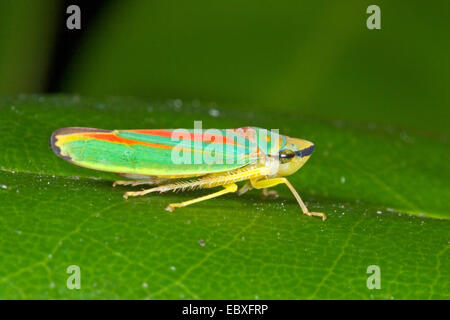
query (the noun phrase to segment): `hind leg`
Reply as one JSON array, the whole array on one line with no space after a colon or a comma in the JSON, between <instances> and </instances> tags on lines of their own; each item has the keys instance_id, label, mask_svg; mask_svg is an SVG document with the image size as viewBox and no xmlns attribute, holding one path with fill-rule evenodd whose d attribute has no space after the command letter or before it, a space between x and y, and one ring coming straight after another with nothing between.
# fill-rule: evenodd
<instances>
[{"instance_id":1,"label":"hind leg","mask_svg":"<svg viewBox=\"0 0 450 320\"><path fill-rule=\"evenodd\" d=\"M225 185L223 190L204 196L187 201L186 201L179 203L175 203L169 204L166 208L166 210L172 212L177 208L184 207L189 205L195 203L211 199L228 193L232 193L237 191L238 187L235 183L231 183L233 184Z\"/></svg>"},{"instance_id":2,"label":"hind leg","mask_svg":"<svg viewBox=\"0 0 450 320\"><path fill-rule=\"evenodd\" d=\"M308 209L302 200L300 196L294 188L286 178L274 178L270 179L251 180L252 186L256 189L260 189L269 188L281 184L286 184L296 199L304 214L311 216L317 216L323 219L321 220L326 220L326 216L324 213L316 212L312 212L308 210Z\"/></svg>"},{"instance_id":3,"label":"hind leg","mask_svg":"<svg viewBox=\"0 0 450 320\"><path fill-rule=\"evenodd\" d=\"M159 183L153 179L149 179L147 180L120 180L114 181L113 186L114 187L118 185L127 186L149 185L155 185Z\"/></svg>"},{"instance_id":4,"label":"hind leg","mask_svg":"<svg viewBox=\"0 0 450 320\"><path fill-rule=\"evenodd\" d=\"M276 198L280 197L279 196L276 190L269 190L268 188L264 188L262 191L262 196L265 198L271 197ZM246 182L237 192L237 195L240 196L247 192L248 191L252 190L253 188L252 184L250 182Z\"/></svg>"},{"instance_id":5,"label":"hind leg","mask_svg":"<svg viewBox=\"0 0 450 320\"><path fill-rule=\"evenodd\" d=\"M149 185L159 185L164 182L165 182L171 179L148 176L128 175L123 175L133 180L118 180L113 183L113 187L117 186L118 185L128 186Z\"/></svg>"}]
</instances>

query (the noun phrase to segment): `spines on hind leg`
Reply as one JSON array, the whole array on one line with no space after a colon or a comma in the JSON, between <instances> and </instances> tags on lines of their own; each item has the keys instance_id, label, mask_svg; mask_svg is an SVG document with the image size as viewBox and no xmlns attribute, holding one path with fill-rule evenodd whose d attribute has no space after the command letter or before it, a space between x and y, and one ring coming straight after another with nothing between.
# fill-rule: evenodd
<instances>
[{"instance_id":1,"label":"spines on hind leg","mask_svg":"<svg viewBox=\"0 0 450 320\"><path fill-rule=\"evenodd\" d=\"M146 177L146 179L128 180L118 180L113 183L113 187L118 186L116 185L131 186L146 185L144 184L151 185L159 185L170 180L171 179L155 177L144 176L142 177Z\"/></svg>"},{"instance_id":2,"label":"spines on hind leg","mask_svg":"<svg viewBox=\"0 0 450 320\"><path fill-rule=\"evenodd\" d=\"M114 187L118 185L127 186L134 186L147 184L148 185L153 185L158 184L153 180L116 180L118 181L114 181L113 186Z\"/></svg>"},{"instance_id":3,"label":"spines on hind leg","mask_svg":"<svg viewBox=\"0 0 450 320\"><path fill-rule=\"evenodd\" d=\"M142 191L129 191L125 193L123 197L126 199L131 196L141 196L145 195L149 193L156 192L161 192L159 193L165 192L171 190L170 187L170 185L164 185L162 186L158 186L153 188L141 190Z\"/></svg>"},{"instance_id":4,"label":"spines on hind leg","mask_svg":"<svg viewBox=\"0 0 450 320\"><path fill-rule=\"evenodd\" d=\"M265 167L254 168L250 168L239 169L235 171L220 175L216 175L218 174L204 176L194 180L182 180L148 189L140 191L132 191L124 193L124 198L128 198L130 196L141 196L149 193L156 192L181 191L216 187L233 184L237 182L267 175L268 171Z\"/></svg>"}]
</instances>

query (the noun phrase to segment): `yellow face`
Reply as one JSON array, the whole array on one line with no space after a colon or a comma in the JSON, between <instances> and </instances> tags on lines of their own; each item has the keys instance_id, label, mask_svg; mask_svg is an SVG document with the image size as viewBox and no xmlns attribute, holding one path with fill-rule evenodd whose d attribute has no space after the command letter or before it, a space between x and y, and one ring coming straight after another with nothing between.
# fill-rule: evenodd
<instances>
[{"instance_id":1,"label":"yellow face","mask_svg":"<svg viewBox=\"0 0 450 320\"><path fill-rule=\"evenodd\" d=\"M283 148L279 153L279 166L277 174L279 176L287 176L292 174L302 167L309 158L314 148L314 144L306 140L294 138L286 137L286 144Z\"/></svg>"}]
</instances>

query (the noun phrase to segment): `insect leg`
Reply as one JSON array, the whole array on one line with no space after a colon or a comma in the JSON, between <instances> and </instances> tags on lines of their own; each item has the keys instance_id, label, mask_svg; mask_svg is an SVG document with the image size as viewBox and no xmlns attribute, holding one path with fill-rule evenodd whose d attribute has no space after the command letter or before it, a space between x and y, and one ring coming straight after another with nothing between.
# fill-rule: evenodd
<instances>
[{"instance_id":1,"label":"insect leg","mask_svg":"<svg viewBox=\"0 0 450 320\"><path fill-rule=\"evenodd\" d=\"M240 196L250 190L253 189L253 188L250 182L246 182L237 192L237 195Z\"/></svg>"},{"instance_id":2,"label":"insect leg","mask_svg":"<svg viewBox=\"0 0 450 320\"><path fill-rule=\"evenodd\" d=\"M159 192L161 193L169 191L192 189L198 188L202 188L203 187L199 179L196 180L186 181L176 181L173 183L161 185L149 189L145 189L140 191L131 191L127 192L124 194L124 198L126 199L131 196L141 196L154 192ZM220 184L218 185L222 185L224 184Z\"/></svg>"},{"instance_id":3,"label":"insect leg","mask_svg":"<svg viewBox=\"0 0 450 320\"><path fill-rule=\"evenodd\" d=\"M270 190L267 188L263 188L262 193L263 197L268 197L272 196L274 198L278 198L279 196L278 192L274 190Z\"/></svg>"},{"instance_id":4,"label":"insect leg","mask_svg":"<svg viewBox=\"0 0 450 320\"><path fill-rule=\"evenodd\" d=\"M250 180L254 188L257 189L267 188L275 186L279 184L286 184L295 197L303 212L305 214L309 216L317 216L322 218L322 220L326 220L326 216L324 213L314 212L310 212L306 206L303 202L300 196L294 188L286 178L275 178L271 179L255 180Z\"/></svg>"},{"instance_id":5,"label":"insect leg","mask_svg":"<svg viewBox=\"0 0 450 320\"><path fill-rule=\"evenodd\" d=\"M266 175L267 168L257 168L249 170L241 171L234 174L216 175L212 175L203 177L198 179L187 181L176 181L172 183L157 186L152 188L139 191L129 191L124 194L124 198L127 198L131 196L142 196L149 193L156 192L163 192L179 190L187 190L199 188L209 188L219 186L226 186L231 185L237 182L260 177Z\"/></svg>"},{"instance_id":6,"label":"insect leg","mask_svg":"<svg viewBox=\"0 0 450 320\"><path fill-rule=\"evenodd\" d=\"M146 184L148 185L152 185L159 184L154 179L150 179L148 180L120 180L114 181L113 186L114 187L118 185L129 186L134 186Z\"/></svg>"},{"instance_id":7,"label":"insect leg","mask_svg":"<svg viewBox=\"0 0 450 320\"><path fill-rule=\"evenodd\" d=\"M225 185L223 190L204 196L187 201L176 203L169 204L166 208L166 210L172 212L177 208L184 207L189 205L195 203L214 198L229 193L237 192L238 186L234 183L226 185Z\"/></svg>"},{"instance_id":8,"label":"insect leg","mask_svg":"<svg viewBox=\"0 0 450 320\"><path fill-rule=\"evenodd\" d=\"M148 185L159 185L170 180L169 178L162 178L154 176L141 176L145 178L139 178L138 174L134 176L124 175L132 180L118 180L113 183L113 188L117 185L129 186Z\"/></svg>"},{"instance_id":9,"label":"insect leg","mask_svg":"<svg viewBox=\"0 0 450 320\"><path fill-rule=\"evenodd\" d=\"M252 190L253 188L250 182L246 182L242 187L238 189L237 194L239 197L248 191ZM263 197L267 197L272 196L275 198L278 198L279 196L276 190L269 190L266 188L265 187L262 191L262 193Z\"/></svg>"}]
</instances>

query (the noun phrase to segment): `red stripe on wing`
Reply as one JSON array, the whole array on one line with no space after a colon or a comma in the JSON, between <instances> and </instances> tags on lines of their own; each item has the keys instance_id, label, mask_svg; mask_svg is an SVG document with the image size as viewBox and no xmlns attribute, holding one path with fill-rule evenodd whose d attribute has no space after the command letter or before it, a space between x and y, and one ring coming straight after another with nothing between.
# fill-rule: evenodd
<instances>
[{"instance_id":1,"label":"red stripe on wing","mask_svg":"<svg viewBox=\"0 0 450 320\"><path fill-rule=\"evenodd\" d=\"M119 137L117 136L113 133L85 133L84 136L87 137L95 139L117 143L125 144L130 145L141 145L158 148L165 149L172 149L175 147L166 145L146 142Z\"/></svg>"},{"instance_id":2,"label":"red stripe on wing","mask_svg":"<svg viewBox=\"0 0 450 320\"><path fill-rule=\"evenodd\" d=\"M226 144L237 145L237 142L233 139L226 136L207 133L198 134L194 133L189 133L190 140L194 141L211 142ZM128 130L131 132L158 136L169 137L173 136L173 131L162 129L143 129L139 130ZM218 138L217 141L214 139Z\"/></svg>"}]
</instances>

